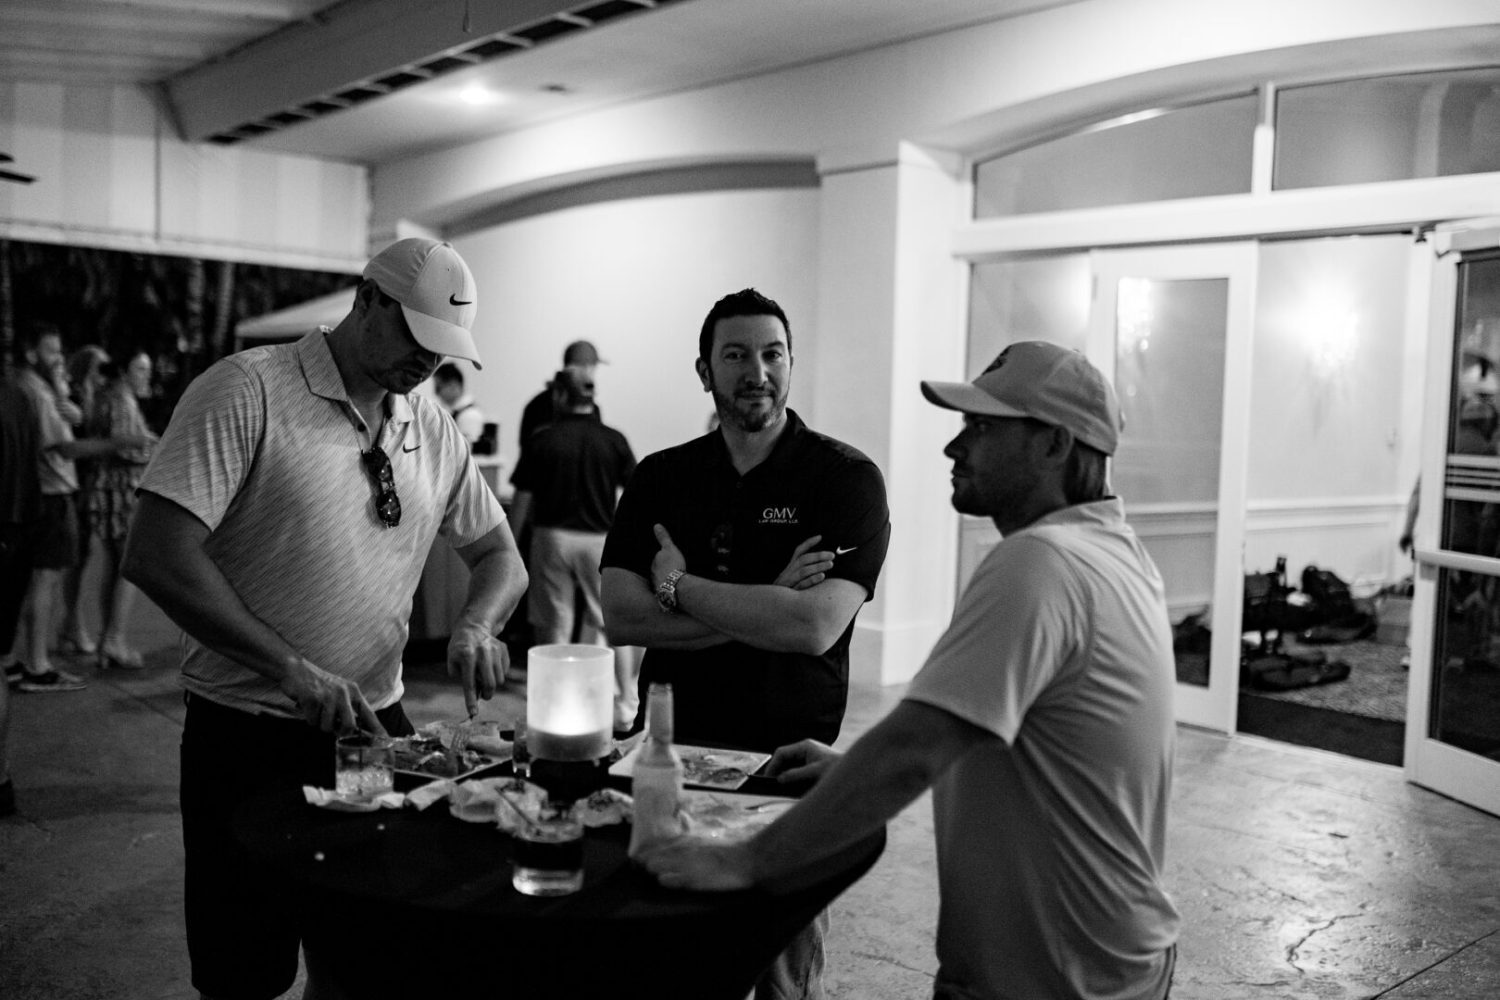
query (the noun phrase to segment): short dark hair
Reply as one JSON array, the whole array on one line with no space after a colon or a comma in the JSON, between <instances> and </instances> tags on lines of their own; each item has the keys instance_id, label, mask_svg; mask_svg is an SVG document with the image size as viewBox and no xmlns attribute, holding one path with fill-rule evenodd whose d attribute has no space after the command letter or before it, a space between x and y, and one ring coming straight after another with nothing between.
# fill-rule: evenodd
<instances>
[{"instance_id":1,"label":"short dark hair","mask_svg":"<svg viewBox=\"0 0 1500 1000\"><path fill-rule=\"evenodd\" d=\"M441 383L455 383L461 386L465 383L461 369L452 362L444 362L434 372L434 381Z\"/></svg>"},{"instance_id":2,"label":"short dark hair","mask_svg":"<svg viewBox=\"0 0 1500 1000\"><path fill-rule=\"evenodd\" d=\"M26 324L22 332L21 344L24 349L35 349L43 338L50 336L57 336L59 340L63 339L60 328L52 322L40 320L34 320Z\"/></svg>"},{"instance_id":3,"label":"short dark hair","mask_svg":"<svg viewBox=\"0 0 1500 1000\"><path fill-rule=\"evenodd\" d=\"M747 288L725 296L716 302L704 320L699 337L699 358L707 363L712 349L715 326L719 321L734 317L768 315L779 319L786 332L788 353L792 352L792 336L789 321L778 303L752 288Z\"/></svg>"}]
</instances>

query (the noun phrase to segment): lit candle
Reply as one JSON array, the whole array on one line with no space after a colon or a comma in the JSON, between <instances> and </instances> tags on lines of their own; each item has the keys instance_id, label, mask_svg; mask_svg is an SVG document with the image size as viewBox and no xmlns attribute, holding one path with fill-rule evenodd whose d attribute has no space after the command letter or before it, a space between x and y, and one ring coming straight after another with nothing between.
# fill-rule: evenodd
<instances>
[{"instance_id":1,"label":"lit candle","mask_svg":"<svg viewBox=\"0 0 1500 1000\"><path fill-rule=\"evenodd\" d=\"M537 759L560 761L581 761L598 759L608 753L612 722L613 687L613 650L603 647L560 644L533 647L528 654L527 685L527 707L528 743L532 756Z\"/></svg>"}]
</instances>

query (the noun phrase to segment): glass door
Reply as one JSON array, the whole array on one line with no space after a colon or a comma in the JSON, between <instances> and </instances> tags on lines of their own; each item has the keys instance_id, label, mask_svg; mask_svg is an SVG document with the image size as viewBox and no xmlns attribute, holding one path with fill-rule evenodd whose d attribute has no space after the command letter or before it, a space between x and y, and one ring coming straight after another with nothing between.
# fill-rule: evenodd
<instances>
[{"instance_id":1,"label":"glass door","mask_svg":"<svg viewBox=\"0 0 1500 1000\"><path fill-rule=\"evenodd\" d=\"M1087 349L1092 360L1112 376L1126 425L1112 468L1113 491L1124 499L1127 517L1162 572L1177 640L1177 719L1227 733L1235 730L1241 647L1241 602L1255 246L1240 244L1094 252L1091 256L1095 280Z\"/></svg>"},{"instance_id":2,"label":"glass door","mask_svg":"<svg viewBox=\"0 0 1500 1000\"><path fill-rule=\"evenodd\" d=\"M1415 551L1417 564L1412 610L1412 651L1405 760L1409 780L1500 815L1500 452L1500 406L1497 402L1497 367L1500 363L1500 231L1461 231L1435 234L1433 242L1439 253L1434 275L1421 482Z\"/></svg>"}]
</instances>

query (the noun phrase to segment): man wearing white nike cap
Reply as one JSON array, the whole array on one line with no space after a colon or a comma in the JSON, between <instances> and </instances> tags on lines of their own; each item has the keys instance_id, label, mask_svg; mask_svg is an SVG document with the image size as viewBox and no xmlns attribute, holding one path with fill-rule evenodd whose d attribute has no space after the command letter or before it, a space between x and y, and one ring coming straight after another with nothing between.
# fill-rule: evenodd
<instances>
[{"instance_id":1,"label":"man wearing white nike cap","mask_svg":"<svg viewBox=\"0 0 1500 1000\"><path fill-rule=\"evenodd\" d=\"M181 753L187 932L193 983L203 997L272 997L292 986L301 932L294 907L259 877L228 825L240 804L275 787L332 786L333 739L339 731L413 732L401 708L403 651L414 590L434 539L442 535L471 568L469 588L447 650L449 673L458 675L470 716L502 684L507 666L505 647L494 639L526 588L526 576L500 505L472 462L468 443L437 402L412 392L449 354L481 364L471 332L478 300L470 270L452 246L427 239L403 239L369 261L349 312L334 329L320 328L293 344L256 348L218 361L187 388L146 472L123 569L186 633L182 663L187 709ZM315 950L308 951L309 984L322 979Z\"/></svg>"},{"instance_id":2,"label":"man wearing white nike cap","mask_svg":"<svg viewBox=\"0 0 1500 1000\"><path fill-rule=\"evenodd\" d=\"M1162 1000L1169 994L1179 916L1161 884L1174 735L1172 638L1160 574L1125 520L1121 501L1107 494L1107 466L1120 434L1119 404L1105 378L1080 354L1048 342L1011 344L973 383L921 383L929 402L964 413L964 429L944 449L953 464L953 504L960 512L992 518L1002 535L961 596L954 617L897 707L842 755L808 741L779 749L770 767L784 780L819 779L804 800L746 845L711 845L679 841L643 858L663 884L707 889L744 887L805 868L872 832L932 787L940 898L934 997L943 1000Z\"/></svg>"}]
</instances>

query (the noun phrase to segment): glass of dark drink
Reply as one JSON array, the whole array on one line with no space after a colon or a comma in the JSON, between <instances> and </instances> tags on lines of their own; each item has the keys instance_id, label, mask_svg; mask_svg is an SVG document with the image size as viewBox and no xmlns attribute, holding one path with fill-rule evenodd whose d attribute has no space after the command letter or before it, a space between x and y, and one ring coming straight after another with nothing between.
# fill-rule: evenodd
<instances>
[{"instance_id":1,"label":"glass of dark drink","mask_svg":"<svg viewBox=\"0 0 1500 1000\"><path fill-rule=\"evenodd\" d=\"M576 803L548 802L538 817L518 825L513 835L513 886L520 893L535 896L565 895L577 891L583 884L583 825L580 806Z\"/></svg>"}]
</instances>

